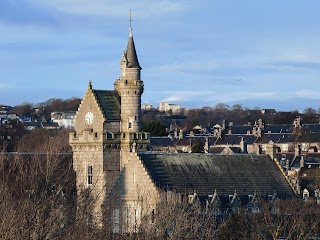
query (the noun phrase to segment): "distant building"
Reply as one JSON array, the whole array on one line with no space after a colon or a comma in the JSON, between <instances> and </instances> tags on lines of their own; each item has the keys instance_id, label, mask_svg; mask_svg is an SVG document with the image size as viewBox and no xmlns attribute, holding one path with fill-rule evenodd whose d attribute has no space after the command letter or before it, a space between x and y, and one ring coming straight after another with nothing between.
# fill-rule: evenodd
<instances>
[{"instance_id":1,"label":"distant building","mask_svg":"<svg viewBox=\"0 0 320 240\"><path fill-rule=\"evenodd\" d=\"M66 112L52 112L51 115L51 121L58 124L60 128L74 129L74 119L76 112L74 111L70 111Z\"/></svg>"},{"instance_id":2,"label":"distant building","mask_svg":"<svg viewBox=\"0 0 320 240\"><path fill-rule=\"evenodd\" d=\"M14 107L9 106L1 105L0 108L0 114L6 114Z\"/></svg>"},{"instance_id":3,"label":"distant building","mask_svg":"<svg viewBox=\"0 0 320 240\"><path fill-rule=\"evenodd\" d=\"M148 102L146 102L141 105L141 110L144 111L149 111L154 109L153 105L152 105Z\"/></svg>"},{"instance_id":4,"label":"distant building","mask_svg":"<svg viewBox=\"0 0 320 240\"><path fill-rule=\"evenodd\" d=\"M177 104L175 104L164 102L160 102L159 107L159 111L163 112L167 112L171 111L175 114L180 112L181 108L181 106Z\"/></svg>"}]
</instances>

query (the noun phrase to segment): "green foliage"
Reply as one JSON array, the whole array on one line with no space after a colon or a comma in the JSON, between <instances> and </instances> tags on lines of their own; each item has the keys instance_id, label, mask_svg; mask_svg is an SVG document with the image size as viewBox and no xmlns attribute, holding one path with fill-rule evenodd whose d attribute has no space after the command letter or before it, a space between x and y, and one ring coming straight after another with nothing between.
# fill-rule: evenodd
<instances>
[{"instance_id":1,"label":"green foliage","mask_svg":"<svg viewBox=\"0 0 320 240\"><path fill-rule=\"evenodd\" d=\"M151 134L151 136L166 136L167 134L166 129L166 125L164 124L159 120L149 120L151 121L143 122L142 123L142 130Z\"/></svg>"},{"instance_id":2,"label":"green foliage","mask_svg":"<svg viewBox=\"0 0 320 240\"><path fill-rule=\"evenodd\" d=\"M197 137L195 145L192 146L192 153L204 153L204 143L198 138Z\"/></svg>"}]
</instances>

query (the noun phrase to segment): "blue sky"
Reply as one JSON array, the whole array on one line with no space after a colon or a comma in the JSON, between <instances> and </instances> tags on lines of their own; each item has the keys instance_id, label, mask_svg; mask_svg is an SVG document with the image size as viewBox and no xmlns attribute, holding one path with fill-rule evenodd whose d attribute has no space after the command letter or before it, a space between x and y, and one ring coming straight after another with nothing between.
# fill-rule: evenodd
<instances>
[{"instance_id":1,"label":"blue sky","mask_svg":"<svg viewBox=\"0 0 320 240\"><path fill-rule=\"evenodd\" d=\"M320 108L320 27L320 0L200 0L196 1L186 0L141 0L137 1L119 0L0 0L0 104L16 105L25 102L39 103L52 98L82 97L89 81L92 80L94 89L113 89L113 82L120 75L119 64L122 52L126 47L129 31L129 8L133 13L133 32L145 88L142 100L157 106L160 101L169 101L189 108L215 105L219 103L234 104L241 104L245 107L275 108L279 110L302 110L307 107Z\"/></svg>"}]
</instances>

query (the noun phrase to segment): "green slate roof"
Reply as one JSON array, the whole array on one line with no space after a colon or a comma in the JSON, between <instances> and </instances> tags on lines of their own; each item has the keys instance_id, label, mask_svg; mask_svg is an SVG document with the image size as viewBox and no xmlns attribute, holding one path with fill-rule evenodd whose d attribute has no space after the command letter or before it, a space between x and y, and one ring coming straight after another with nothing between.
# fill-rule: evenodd
<instances>
[{"instance_id":1,"label":"green slate roof","mask_svg":"<svg viewBox=\"0 0 320 240\"><path fill-rule=\"evenodd\" d=\"M295 195L292 189L283 175L273 160L269 157L265 155L221 155L199 154L146 154L139 154L146 169L157 186L164 189L168 188L184 194L196 192L200 196L206 196L214 193L215 189L220 196L227 196L233 194L236 190L239 195L249 195L255 192L262 196L274 195L275 191L279 197L291 197Z\"/></svg>"},{"instance_id":2,"label":"green slate roof","mask_svg":"<svg viewBox=\"0 0 320 240\"><path fill-rule=\"evenodd\" d=\"M93 90L94 93L101 109L102 110L104 115L108 121L113 120L119 120L121 119L120 112L121 107L120 104L120 98L117 92L116 91L108 90Z\"/></svg>"}]
</instances>

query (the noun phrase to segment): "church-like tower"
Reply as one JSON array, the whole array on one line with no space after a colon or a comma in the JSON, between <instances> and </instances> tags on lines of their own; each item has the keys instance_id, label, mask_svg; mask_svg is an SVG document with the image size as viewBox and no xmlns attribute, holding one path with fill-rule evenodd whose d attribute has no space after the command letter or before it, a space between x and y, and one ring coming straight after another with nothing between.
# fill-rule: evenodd
<instances>
[{"instance_id":1,"label":"church-like tower","mask_svg":"<svg viewBox=\"0 0 320 240\"><path fill-rule=\"evenodd\" d=\"M128 154L133 151L145 151L149 143L149 134L141 132L141 98L144 88L144 84L141 79L141 70L136 51L132 32L132 28L130 25L130 32L126 51L122 55L120 66L121 77L114 82L115 88L120 97L121 107L121 130L120 128L121 136L121 166L123 167L127 162Z\"/></svg>"},{"instance_id":2,"label":"church-like tower","mask_svg":"<svg viewBox=\"0 0 320 240\"><path fill-rule=\"evenodd\" d=\"M150 137L149 133L141 132L141 97L144 87L143 81L140 80L141 72L141 68L138 59L132 34L132 29L130 25L130 32L126 51L123 53L120 64L121 74L114 84L115 90L98 90L94 89L90 80L88 87L79 107L75 117L75 132L70 134L69 142L73 152L73 168L76 174L76 184L78 195L78 210L85 192L90 192L92 199L92 213L93 221L102 226L105 219L104 212L109 200L112 189L116 188L121 190L115 192L119 195L121 201L117 201L118 207L122 204L127 206L135 199L137 194L131 191L137 187L132 187L133 177L138 179L139 173L135 172L140 165L134 165L138 157L138 152L146 151L150 143ZM85 198L84 202L88 202Z\"/></svg>"},{"instance_id":3,"label":"church-like tower","mask_svg":"<svg viewBox=\"0 0 320 240\"><path fill-rule=\"evenodd\" d=\"M116 80L114 84L116 89L119 94L121 98L121 132L141 132L141 96L143 92L144 88L144 83L140 80L141 72L141 68L138 60L134 42L132 34L132 30L130 27L130 33L126 51L123 53L120 64L121 75L120 79Z\"/></svg>"}]
</instances>

